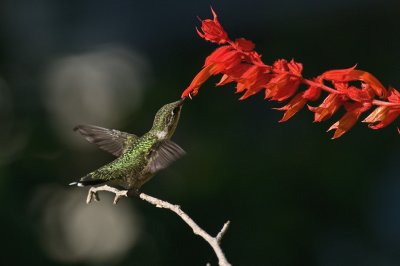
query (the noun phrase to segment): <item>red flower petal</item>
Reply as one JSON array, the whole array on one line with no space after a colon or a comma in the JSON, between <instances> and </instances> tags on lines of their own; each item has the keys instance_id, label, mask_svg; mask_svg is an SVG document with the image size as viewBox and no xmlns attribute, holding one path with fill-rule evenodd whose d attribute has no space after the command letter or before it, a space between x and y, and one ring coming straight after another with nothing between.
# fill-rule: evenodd
<instances>
[{"instance_id":1,"label":"red flower petal","mask_svg":"<svg viewBox=\"0 0 400 266\"><path fill-rule=\"evenodd\" d=\"M357 103L346 104L345 107L347 111L342 117L341 119L331 126L328 130L329 131L331 130L335 130L334 137L333 135L332 139L338 138L341 136L353 127L359 118L361 114L369 109L371 105L367 104L364 104L356 102Z\"/></svg>"},{"instance_id":2,"label":"red flower petal","mask_svg":"<svg viewBox=\"0 0 400 266\"><path fill-rule=\"evenodd\" d=\"M394 87L389 87L388 95L388 99L389 101L395 103L399 103L400 105L400 92L393 88Z\"/></svg>"},{"instance_id":3,"label":"red flower petal","mask_svg":"<svg viewBox=\"0 0 400 266\"><path fill-rule=\"evenodd\" d=\"M284 122L288 120L293 116L300 110L303 108L307 101L306 97L305 99L304 96L304 92L300 92L287 104L284 106L280 108L274 108L274 109L282 111L286 111L285 112L282 118L279 122Z\"/></svg>"},{"instance_id":4,"label":"red flower petal","mask_svg":"<svg viewBox=\"0 0 400 266\"><path fill-rule=\"evenodd\" d=\"M349 98L355 101L360 102L372 102L374 95L373 91L368 87L361 89L360 89L352 86L347 89L346 94Z\"/></svg>"},{"instance_id":5,"label":"red flower petal","mask_svg":"<svg viewBox=\"0 0 400 266\"><path fill-rule=\"evenodd\" d=\"M271 98L272 100L281 101L291 97L297 90L301 83L301 79L297 77L292 76L288 73L277 74L274 78L273 77L267 85L266 83L266 89L265 98Z\"/></svg>"},{"instance_id":6,"label":"red flower petal","mask_svg":"<svg viewBox=\"0 0 400 266\"><path fill-rule=\"evenodd\" d=\"M379 106L367 117L361 122L367 123L369 124L368 126L373 129L379 129L387 126L393 122L400 114L400 108L398 108L387 106Z\"/></svg>"},{"instance_id":7,"label":"red flower petal","mask_svg":"<svg viewBox=\"0 0 400 266\"><path fill-rule=\"evenodd\" d=\"M322 79L334 81L342 81L340 82L347 81L345 82L349 81L345 79L347 79L349 74L355 69L357 65L354 66L350 68L333 70L327 71L325 72L320 76Z\"/></svg>"},{"instance_id":8,"label":"red flower petal","mask_svg":"<svg viewBox=\"0 0 400 266\"><path fill-rule=\"evenodd\" d=\"M278 73L290 71L289 70L288 66L288 62L284 59L278 59L273 63L272 70L274 73Z\"/></svg>"},{"instance_id":9,"label":"red flower petal","mask_svg":"<svg viewBox=\"0 0 400 266\"><path fill-rule=\"evenodd\" d=\"M302 73L303 67L301 63L298 63L296 62L292 59L287 65L288 68L291 73L301 77Z\"/></svg>"},{"instance_id":10,"label":"red flower petal","mask_svg":"<svg viewBox=\"0 0 400 266\"><path fill-rule=\"evenodd\" d=\"M310 86L304 91L303 96L304 98L311 101L315 101L315 100L319 99L321 92L321 91L320 87L314 86Z\"/></svg>"},{"instance_id":11,"label":"red flower petal","mask_svg":"<svg viewBox=\"0 0 400 266\"><path fill-rule=\"evenodd\" d=\"M248 52L246 51L251 51L255 48L255 44L251 41L244 38L239 38L235 40L235 44L237 48L243 51Z\"/></svg>"},{"instance_id":12,"label":"red flower petal","mask_svg":"<svg viewBox=\"0 0 400 266\"><path fill-rule=\"evenodd\" d=\"M247 71L246 71L239 77L238 81L237 92L240 92L244 90L248 90L245 93L240 99L241 100L248 98L248 97L257 93L263 89L264 89L266 85L271 79L271 75L265 73L265 68L253 65L249 67Z\"/></svg>"},{"instance_id":13,"label":"red flower petal","mask_svg":"<svg viewBox=\"0 0 400 266\"><path fill-rule=\"evenodd\" d=\"M216 69L218 69L217 65L215 64L211 64L201 70L194 78L189 86L184 91L181 96L183 98L188 97L190 93L193 97L197 94L200 87L209 77L216 74Z\"/></svg>"},{"instance_id":14,"label":"red flower petal","mask_svg":"<svg viewBox=\"0 0 400 266\"><path fill-rule=\"evenodd\" d=\"M343 103L341 96L342 95L334 94L329 94L325 99L318 107L314 107L308 106L309 110L315 113L314 118L314 122L320 122L328 119L340 108Z\"/></svg>"},{"instance_id":15,"label":"red flower petal","mask_svg":"<svg viewBox=\"0 0 400 266\"><path fill-rule=\"evenodd\" d=\"M386 96L387 92L385 88L378 79L368 72L360 70L353 70L350 75L350 77L353 77L364 82L369 85L378 97L382 97L381 98Z\"/></svg>"},{"instance_id":16,"label":"red flower petal","mask_svg":"<svg viewBox=\"0 0 400 266\"><path fill-rule=\"evenodd\" d=\"M383 120L387 114L388 108L387 106L378 106L375 110L368 115L362 122L364 123L368 123L370 124L369 126L377 123Z\"/></svg>"},{"instance_id":17,"label":"red flower petal","mask_svg":"<svg viewBox=\"0 0 400 266\"><path fill-rule=\"evenodd\" d=\"M399 117L400 113L400 109L391 109L389 108L384 118L378 123L373 125L369 125L370 128L375 129L379 129L385 127L389 125L395 120Z\"/></svg>"},{"instance_id":18,"label":"red flower petal","mask_svg":"<svg viewBox=\"0 0 400 266\"><path fill-rule=\"evenodd\" d=\"M221 86L234 81L238 82L243 79L242 78L245 72L246 72L253 66L249 64L239 64L234 67L229 68L224 71L224 75L222 76L220 81L217 84L217 86Z\"/></svg>"},{"instance_id":19,"label":"red flower petal","mask_svg":"<svg viewBox=\"0 0 400 266\"><path fill-rule=\"evenodd\" d=\"M241 56L239 52L231 47L231 46L226 45L218 48L210 55L206 58L204 66L206 67L211 64L220 63L224 63L219 65L221 67L220 71L222 71L227 68L233 67L241 62Z\"/></svg>"},{"instance_id":20,"label":"red flower petal","mask_svg":"<svg viewBox=\"0 0 400 266\"><path fill-rule=\"evenodd\" d=\"M354 65L352 68L335 70L328 71L322 74L321 78L332 81L341 82L358 81L362 81L369 85L376 95L382 98L387 94L386 90L379 80L374 77L373 75L368 72L360 70L356 70Z\"/></svg>"}]
</instances>

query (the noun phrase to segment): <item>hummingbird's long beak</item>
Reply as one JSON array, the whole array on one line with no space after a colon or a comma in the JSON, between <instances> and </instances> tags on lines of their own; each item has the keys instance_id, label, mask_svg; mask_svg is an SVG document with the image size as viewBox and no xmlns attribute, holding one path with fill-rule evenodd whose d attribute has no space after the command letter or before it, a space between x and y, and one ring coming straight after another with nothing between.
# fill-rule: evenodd
<instances>
[{"instance_id":1,"label":"hummingbird's long beak","mask_svg":"<svg viewBox=\"0 0 400 266\"><path fill-rule=\"evenodd\" d=\"M178 106L181 106L184 102L186 99L186 97L182 98L178 101Z\"/></svg>"}]
</instances>

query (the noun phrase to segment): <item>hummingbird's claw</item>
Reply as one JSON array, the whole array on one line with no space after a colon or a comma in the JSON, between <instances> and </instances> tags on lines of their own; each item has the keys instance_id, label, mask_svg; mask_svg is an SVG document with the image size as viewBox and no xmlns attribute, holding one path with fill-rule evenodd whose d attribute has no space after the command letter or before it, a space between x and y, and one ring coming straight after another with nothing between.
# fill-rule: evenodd
<instances>
[{"instance_id":1,"label":"hummingbird's claw","mask_svg":"<svg viewBox=\"0 0 400 266\"><path fill-rule=\"evenodd\" d=\"M116 194L113 201L113 204L116 205L119 201L121 197L120 195Z\"/></svg>"},{"instance_id":2,"label":"hummingbird's claw","mask_svg":"<svg viewBox=\"0 0 400 266\"><path fill-rule=\"evenodd\" d=\"M87 198L86 203L89 204L93 201L100 201L100 199L97 192L94 187L91 187L88 193L88 194Z\"/></svg>"},{"instance_id":3,"label":"hummingbird's claw","mask_svg":"<svg viewBox=\"0 0 400 266\"><path fill-rule=\"evenodd\" d=\"M93 192L93 197L94 201L100 201L100 200L99 196L97 192L95 192L94 194Z\"/></svg>"},{"instance_id":4,"label":"hummingbird's claw","mask_svg":"<svg viewBox=\"0 0 400 266\"><path fill-rule=\"evenodd\" d=\"M192 100L192 96L190 92L188 95L188 96L190 99L191 100Z\"/></svg>"}]
</instances>

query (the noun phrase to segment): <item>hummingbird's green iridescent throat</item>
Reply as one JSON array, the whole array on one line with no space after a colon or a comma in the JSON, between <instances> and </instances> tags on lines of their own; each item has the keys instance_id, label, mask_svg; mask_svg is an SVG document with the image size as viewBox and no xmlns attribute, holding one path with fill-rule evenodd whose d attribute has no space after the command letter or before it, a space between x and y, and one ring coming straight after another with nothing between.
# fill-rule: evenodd
<instances>
[{"instance_id":1,"label":"hummingbird's green iridescent throat","mask_svg":"<svg viewBox=\"0 0 400 266\"><path fill-rule=\"evenodd\" d=\"M78 125L73 129L79 132L86 140L97 145L99 148L109 152L117 157L115 160L90 173L83 177L78 181L70 183L70 185L85 186L92 186L104 184L129 190L139 190L142 185L148 181L159 171L167 167L173 162L185 154L184 150L170 139L174 133L178 124L183 103L185 98L179 100L165 105L159 109L155 116L152 128L147 133L140 137L133 134L91 125Z\"/></svg>"}]
</instances>

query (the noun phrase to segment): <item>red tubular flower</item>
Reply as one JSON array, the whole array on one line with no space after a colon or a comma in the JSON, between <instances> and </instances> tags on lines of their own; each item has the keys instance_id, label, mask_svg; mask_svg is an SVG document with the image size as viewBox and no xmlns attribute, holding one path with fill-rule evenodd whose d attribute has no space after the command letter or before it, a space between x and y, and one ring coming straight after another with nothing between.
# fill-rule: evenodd
<instances>
[{"instance_id":1,"label":"red tubular flower","mask_svg":"<svg viewBox=\"0 0 400 266\"><path fill-rule=\"evenodd\" d=\"M396 103L400 103L400 92L393 88L394 87L389 87L388 97L387 98L389 102Z\"/></svg>"},{"instance_id":2,"label":"red tubular flower","mask_svg":"<svg viewBox=\"0 0 400 266\"><path fill-rule=\"evenodd\" d=\"M201 70L194 78L188 88L187 87L180 97L185 98L191 95L193 96L197 95L199 89L202 84L211 76L216 74L217 73L218 65L216 64L211 64Z\"/></svg>"},{"instance_id":3,"label":"red tubular flower","mask_svg":"<svg viewBox=\"0 0 400 266\"><path fill-rule=\"evenodd\" d=\"M241 57L239 53L229 45L227 45L219 48L214 51L211 55L206 58L204 67L195 77L192 81L188 88L184 91L181 97L187 97L190 95L195 96L198 92L198 90L205 81L212 76L220 73L227 70L233 69L239 65L241 61Z\"/></svg>"},{"instance_id":4,"label":"red tubular flower","mask_svg":"<svg viewBox=\"0 0 400 266\"><path fill-rule=\"evenodd\" d=\"M206 58L204 66L205 67L209 66L208 65L216 63L219 64L219 72L217 73L224 71L224 70L233 68L241 62L241 56L238 52L238 51L234 49L231 46L227 45L216 49L211 55Z\"/></svg>"},{"instance_id":5,"label":"red tubular flower","mask_svg":"<svg viewBox=\"0 0 400 266\"><path fill-rule=\"evenodd\" d=\"M284 74L279 74L274 77L270 81L266 86L265 94L265 98L277 101L282 101L287 99L294 95L301 83L301 79L297 77L294 77L287 73L282 73Z\"/></svg>"},{"instance_id":6,"label":"red tubular flower","mask_svg":"<svg viewBox=\"0 0 400 266\"><path fill-rule=\"evenodd\" d=\"M380 106L375 109L369 116L365 118L362 122L370 124L368 126L373 129L379 129L387 126L393 122L400 114L400 106L391 106L386 105L384 106ZM390 103L400 103L400 92L393 88L389 88L388 95L388 99Z\"/></svg>"},{"instance_id":7,"label":"red tubular flower","mask_svg":"<svg viewBox=\"0 0 400 266\"><path fill-rule=\"evenodd\" d=\"M362 113L368 110L371 106L370 104L364 104L357 102L353 103L347 103L344 105L347 112L343 115L341 119L331 126L328 130L328 131L335 130L334 137L333 135L332 139L335 139L341 136L353 127L359 118Z\"/></svg>"},{"instance_id":8,"label":"red tubular flower","mask_svg":"<svg viewBox=\"0 0 400 266\"><path fill-rule=\"evenodd\" d=\"M249 71L249 69L253 67L252 65L248 64L238 64L238 65L229 69L225 70L223 75L220 80L216 85L217 86L222 86L231 82L239 82L243 80L243 78L242 78L245 73ZM237 90L237 92L241 92L239 91ZM242 91L245 89L241 90Z\"/></svg>"},{"instance_id":9,"label":"red tubular flower","mask_svg":"<svg viewBox=\"0 0 400 266\"><path fill-rule=\"evenodd\" d=\"M314 122L320 122L328 119L340 108L343 103L343 100L340 94L329 94L325 99L318 107L314 107L308 106L309 110L315 113L314 118Z\"/></svg>"},{"instance_id":10,"label":"red tubular flower","mask_svg":"<svg viewBox=\"0 0 400 266\"><path fill-rule=\"evenodd\" d=\"M272 72L277 74L266 84L265 98L278 101L282 101L289 98L294 95L301 83L302 78L301 76L302 68L302 64L296 63L293 59L288 63L285 59L280 59L275 62L272 68Z\"/></svg>"},{"instance_id":11,"label":"red tubular flower","mask_svg":"<svg viewBox=\"0 0 400 266\"><path fill-rule=\"evenodd\" d=\"M241 100L248 98L248 97L257 93L261 90L262 90L266 82L270 79L268 76L264 75L263 69L257 66L251 65L250 66L239 78L238 76L237 85L237 90L235 90L239 93L245 90L247 90L245 93L240 99Z\"/></svg>"},{"instance_id":12,"label":"red tubular flower","mask_svg":"<svg viewBox=\"0 0 400 266\"><path fill-rule=\"evenodd\" d=\"M393 122L400 114L400 108L395 109L387 106L379 106L366 118L362 121L369 124L368 126L373 129L380 129L387 126Z\"/></svg>"},{"instance_id":13,"label":"red tubular flower","mask_svg":"<svg viewBox=\"0 0 400 266\"><path fill-rule=\"evenodd\" d=\"M320 95L320 88L319 88L315 86L308 86L310 87L306 90L297 94L289 103L284 106L280 108L273 108L276 110L285 111L285 112L282 118L279 122L284 122L288 120L304 107L308 100L309 101L313 101L318 99Z\"/></svg>"},{"instance_id":14,"label":"red tubular flower","mask_svg":"<svg viewBox=\"0 0 400 266\"><path fill-rule=\"evenodd\" d=\"M332 140L341 136L353 127L358 120L361 114L366 111L372 107L372 102L374 95L374 93L368 84L364 84L362 88L360 89L353 86L348 87L346 84L345 94L348 98L354 102L348 101L344 103L344 106L347 111L343 117L329 128L328 131L335 130L334 137L333 135Z\"/></svg>"},{"instance_id":15,"label":"red tubular flower","mask_svg":"<svg viewBox=\"0 0 400 266\"><path fill-rule=\"evenodd\" d=\"M211 7L211 11L213 15L213 20L209 19L202 20L202 24L201 28L202 32L200 30L196 28L196 30L200 37L208 41L220 44L223 44L229 41L228 35L227 34L219 22L217 18L217 16L213 9Z\"/></svg>"},{"instance_id":16,"label":"red tubular flower","mask_svg":"<svg viewBox=\"0 0 400 266\"><path fill-rule=\"evenodd\" d=\"M346 69L335 70L327 71L321 75L321 79L339 82L362 81L370 86L374 92L377 96L382 98L386 96L387 92L383 85L371 74L365 71L355 69L356 66Z\"/></svg>"},{"instance_id":17,"label":"red tubular flower","mask_svg":"<svg viewBox=\"0 0 400 266\"><path fill-rule=\"evenodd\" d=\"M302 109L307 102L307 100L308 99L304 98L304 92L300 92L287 104L284 106L280 108L274 108L274 109L282 111L286 111L285 112L281 120L278 121L280 122L284 122L288 120L293 116L300 110Z\"/></svg>"}]
</instances>

